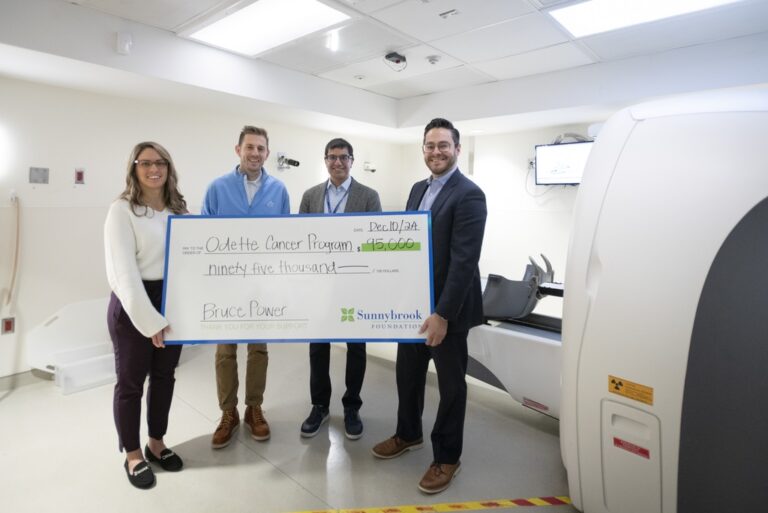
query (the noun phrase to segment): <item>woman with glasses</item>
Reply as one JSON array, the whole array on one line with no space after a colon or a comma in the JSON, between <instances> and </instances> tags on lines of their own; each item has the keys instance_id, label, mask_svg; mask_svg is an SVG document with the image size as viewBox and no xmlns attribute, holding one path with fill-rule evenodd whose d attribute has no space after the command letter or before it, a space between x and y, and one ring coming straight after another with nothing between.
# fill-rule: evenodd
<instances>
[{"instance_id":1,"label":"woman with glasses","mask_svg":"<svg viewBox=\"0 0 768 513\"><path fill-rule=\"evenodd\" d=\"M149 488L155 484L155 476L147 460L167 471L180 471L183 465L182 459L164 444L175 379L174 375L181 351L181 345L165 346L163 333L169 322L159 313L163 286L166 224L169 215L187 213L186 202L177 187L177 174L170 155L159 143L143 141L134 147L127 166L126 187L118 199L111 204L104 227L107 279L112 290L107 320L114 349L117 379L114 391L113 407L119 442L119 450L126 453L124 468L130 483L139 488ZM142 456L140 441L141 405L144 383L148 375L149 381L147 392L147 418L149 439Z\"/></svg>"}]
</instances>

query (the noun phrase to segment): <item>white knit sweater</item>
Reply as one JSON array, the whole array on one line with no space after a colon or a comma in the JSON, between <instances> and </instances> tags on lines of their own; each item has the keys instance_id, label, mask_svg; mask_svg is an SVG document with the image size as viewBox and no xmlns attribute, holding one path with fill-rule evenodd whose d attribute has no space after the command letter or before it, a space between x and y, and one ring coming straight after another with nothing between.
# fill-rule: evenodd
<instances>
[{"instance_id":1,"label":"white knit sweater","mask_svg":"<svg viewBox=\"0 0 768 513\"><path fill-rule=\"evenodd\" d=\"M128 201L120 198L110 205L104 228L106 267L108 282L112 290L121 302L126 312L137 330L147 337L151 337L167 326L168 322L152 305L141 280L159 280L163 278L164 266L166 229L169 212L168 208L160 212L149 209L147 216L138 216L134 214Z\"/></svg>"}]
</instances>

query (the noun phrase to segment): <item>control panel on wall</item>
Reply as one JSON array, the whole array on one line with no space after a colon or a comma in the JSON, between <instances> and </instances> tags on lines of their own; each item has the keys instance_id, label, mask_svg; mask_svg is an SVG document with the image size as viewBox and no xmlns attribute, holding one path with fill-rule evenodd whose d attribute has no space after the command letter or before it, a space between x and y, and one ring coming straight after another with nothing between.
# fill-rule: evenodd
<instances>
[{"instance_id":1,"label":"control panel on wall","mask_svg":"<svg viewBox=\"0 0 768 513\"><path fill-rule=\"evenodd\" d=\"M49 168L45 167L29 167L29 184L49 184L50 174ZM76 168L74 171L74 178L73 183L76 185L81 185L85 184L85 168Z\"/></svg>"},{"instance_id":2,"label":"control panel on wall","mask_svg":"<svg viewBox=\"0 0 768 513\"><path fill-rule=\"evenodd\" d=\"M49 168L41 167L29 167L29 183L34 184L49 184Z\"/></svg>"}]
</instances>

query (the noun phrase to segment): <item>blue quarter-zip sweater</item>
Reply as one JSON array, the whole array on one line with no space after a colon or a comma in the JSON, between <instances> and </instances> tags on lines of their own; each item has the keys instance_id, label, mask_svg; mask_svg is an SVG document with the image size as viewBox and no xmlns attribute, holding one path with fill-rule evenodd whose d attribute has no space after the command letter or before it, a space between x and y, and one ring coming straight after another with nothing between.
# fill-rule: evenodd
<instances>
[{"instance_id":1,"label":"blue quarter-zip sweater","mask_svg":"<svg viewBox=\"0 0 768 513\"><path fill-rule=\"evenodd\" d=\"M261 168L261 185L249 206L243 178L243 174L239 172L239 166L234 167L233 171L216 179L209 185L204 198L202 209L202 215L277 215L290 213L289 197L285 185L279 180L267 174L265 168Z\"/></svg>"}]
</instances>

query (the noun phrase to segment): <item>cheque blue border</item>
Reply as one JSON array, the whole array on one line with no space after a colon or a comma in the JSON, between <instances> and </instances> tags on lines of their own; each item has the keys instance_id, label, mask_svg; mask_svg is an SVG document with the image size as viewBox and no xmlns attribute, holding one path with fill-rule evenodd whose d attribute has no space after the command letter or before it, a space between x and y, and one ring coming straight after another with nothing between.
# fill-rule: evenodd
<instances>
[{"instance_id":1,"label":"cheque blue border","mask_svg":"<svg viewBox=\"0 0 768 513\"><path fill-rule=\"evenodd\" d=\"M337 213L333 214L317 213L278 215L221 215L217 216L195 215L169 215L166 230L163 282L163 288L160 313L165 316L167 278L171 229L173 221L198 218L268 218L311 217L340 216L352 217L357 216L383 216L423 214L427 216L427 230L430 301L430 313L434 313L434 285L431 211L388 211L384 212ZM370 338L362 339L352 339L346 338L340 339L332 338L330 339L256 339L218 340L199 340L165 341L169 345L187 345L208 344L273 343L334 343L338 342L359 343L424 343L427 338L390 339Z\"/></svg>"}]
</instances>

